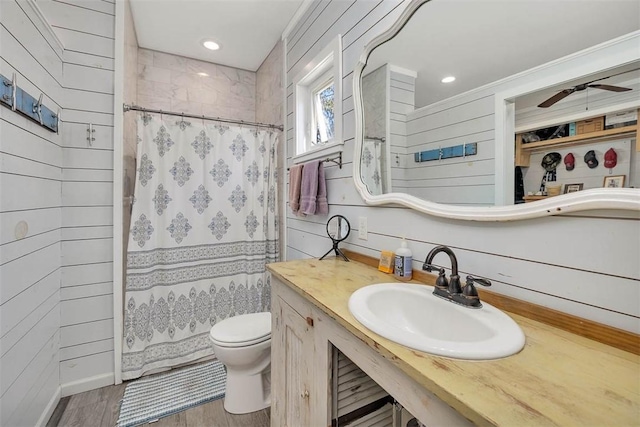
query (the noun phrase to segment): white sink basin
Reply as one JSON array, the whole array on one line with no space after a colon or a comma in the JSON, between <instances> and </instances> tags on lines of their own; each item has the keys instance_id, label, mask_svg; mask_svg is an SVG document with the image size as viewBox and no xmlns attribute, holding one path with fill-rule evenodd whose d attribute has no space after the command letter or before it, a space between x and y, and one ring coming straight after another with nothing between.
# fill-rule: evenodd
<instances>
[{"instance_id":1,"label":"white sink basin","mask_svg":"<svg viewBox=\"0 0 640 427\"><path fill-rule=\"evenodd\" d=\"M433 287L422 285L394 283L384 283L367 286L354 292L349 299L349 308L354 317L368 329L390 340L413 349L437 355L460 359L475 360L484 360L500 358L515 354L524 347L525 337L520 327L507 315L498 309L484 302L482 308L474 309L463 307L432 295Z\"/></svg>"}]
</instances>

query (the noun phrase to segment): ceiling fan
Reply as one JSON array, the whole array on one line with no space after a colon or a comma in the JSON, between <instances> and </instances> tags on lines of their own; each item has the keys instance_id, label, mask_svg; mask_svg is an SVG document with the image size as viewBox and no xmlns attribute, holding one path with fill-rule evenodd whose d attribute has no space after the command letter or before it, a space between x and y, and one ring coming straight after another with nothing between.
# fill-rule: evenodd
<instances>
[{"instance_id":1,"label":"ceiling fan","mask_svg":"<svg viewBox=\"0 0 640 427\"><path fill-rule=\"evenodd\" d=\"M565 89L552 96L537 106L540 108L547 108L551 106L575 92L583 91L588 88L594 88L616 92L623 92L632 90L631 88L602 84L592 84L592 83L606 79L633 71L637 71L637 69L612 75L574 86L571 88Z\"/></svg>"}]
</instances>

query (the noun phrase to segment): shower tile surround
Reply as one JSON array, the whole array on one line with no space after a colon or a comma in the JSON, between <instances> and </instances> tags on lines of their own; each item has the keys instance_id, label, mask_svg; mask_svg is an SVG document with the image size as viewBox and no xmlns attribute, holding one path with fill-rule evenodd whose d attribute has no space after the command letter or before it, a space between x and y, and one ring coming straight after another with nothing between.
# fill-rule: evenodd
<instances>
[{"instance_id":1,"label":"shower tile surround","mask_svg":"<svg viewBox=\"0 0 640 427\"><path fill-rule=\"evenodd\" d=\"M283 44L281 40L272 50L259 68L256 73L256 122L269 123L279 125L283 125L283 114L284 110L283 91L283 68L282 64L283 56ZM285 162L284 138L282 132L279 132L279 142L278 149L277 170L278 206L282 207L284 202L284 178L286 177ZM280 254L280 259L284 259L284 227L279 226ZM284 209L280 209L278 224L284 224L283 219Z\"/></svg>"},{"instance_id":2,"label":"shower tile surround","mask_svg":"<svg viewBox=\"0 0 640 427\"><path fill-rule=\"evenodd\" d=\"M137 101L138 105L149 108L248 121L256 121L256 73L207 62L145 49L138 49Z\"/></svg>"}]
</instances>

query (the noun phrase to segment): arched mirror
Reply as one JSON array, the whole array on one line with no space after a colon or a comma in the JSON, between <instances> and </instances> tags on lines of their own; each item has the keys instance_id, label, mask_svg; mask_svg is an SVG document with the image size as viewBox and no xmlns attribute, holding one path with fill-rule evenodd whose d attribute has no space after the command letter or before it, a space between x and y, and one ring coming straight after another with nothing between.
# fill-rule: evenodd
<instances>
[{"instance_id":1,"label":"arched mirror","mask_svg":"<svg viewBox=\"0 0 640 427\"><path fill-rule=\"evenodd\" d=\"M374 205L398 203L435 215L461 219L494 221L521 219L588 209L640 209L640 160L637 119L640 102L640 2L632 1L603 2L598 0L546 2L534 0L498 1L416 0L409 4L397 23L366 46L354 74L354 96L356 119L356 138L354 158L354 181L365 202Z\"/></svg>"}]
</instances>

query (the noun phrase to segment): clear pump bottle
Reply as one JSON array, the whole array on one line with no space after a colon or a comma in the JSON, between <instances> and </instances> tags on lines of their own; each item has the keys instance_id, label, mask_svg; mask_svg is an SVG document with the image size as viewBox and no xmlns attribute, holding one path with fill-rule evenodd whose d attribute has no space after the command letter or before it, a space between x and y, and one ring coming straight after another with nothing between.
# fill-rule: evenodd
<instances>
[{"instance_id":1,"label":"clear pump bottle","mask_svg":"<svg viewBox=\"0 0 640 427\"><path fill-rule=\"evenodd\" d=\"M407 281L411 280L412 276L412 254L411 250L407 247L407 243L404 237L401 243L401 247L395 251L395 255L394 276L398 279L403 281Z\"/></svg>"}]
</instances>

